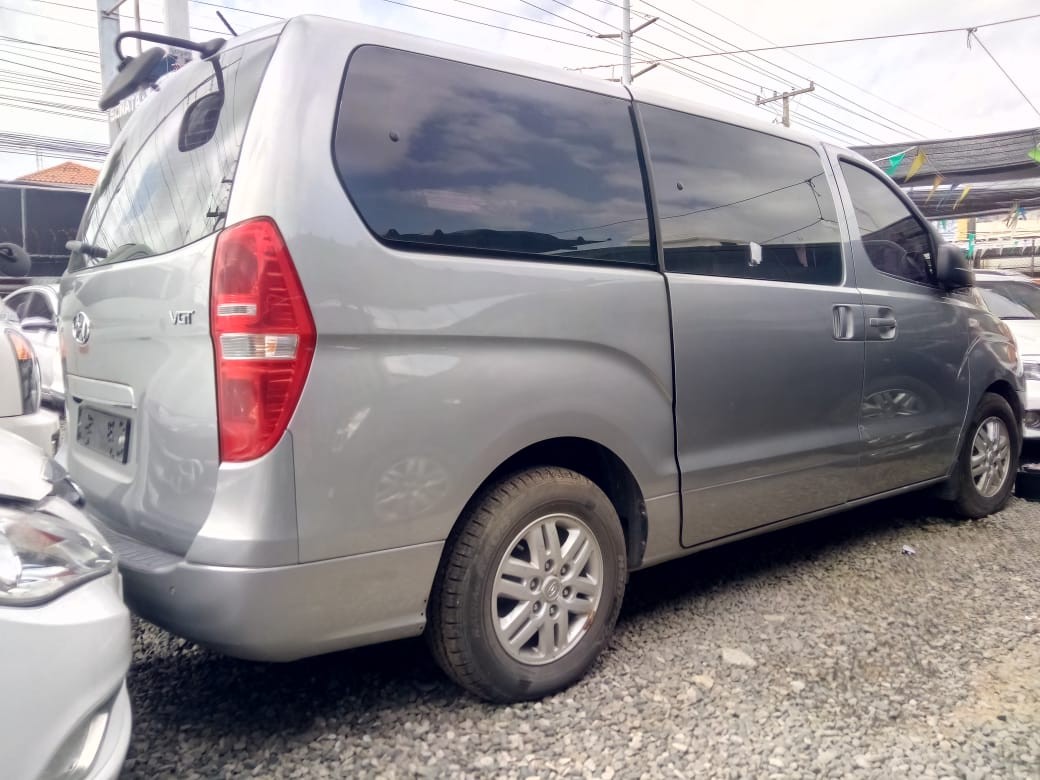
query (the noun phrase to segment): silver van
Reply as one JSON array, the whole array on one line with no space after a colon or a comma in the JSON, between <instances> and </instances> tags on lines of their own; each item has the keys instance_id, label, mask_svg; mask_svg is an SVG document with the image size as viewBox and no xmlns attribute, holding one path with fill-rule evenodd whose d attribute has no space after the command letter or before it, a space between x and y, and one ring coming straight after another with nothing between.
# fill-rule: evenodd
<instances>
[{"instance_id":1,"label":"silver van","mask_svg":"<svg viewBox=\"0 0 1040 780\"><path fill-rule=\"evenodd\" d=\"M159 82L117 139L92 196L61 290L69 431L68 468L119 556L127 600L138 615L233 657L280 661L424 633L445 672L476 695L501 702L540 697L580 679L608 642L631 570L906 491L933 486L963 514L975 518L1002 508L1011 490L1020 450L1023 371L1007 326L971 302L972 273L958 249L941 243L909 199L869 162L804 134L548 67L337 20L303 16L229 41Z\"/></svg>"}]
</instances>

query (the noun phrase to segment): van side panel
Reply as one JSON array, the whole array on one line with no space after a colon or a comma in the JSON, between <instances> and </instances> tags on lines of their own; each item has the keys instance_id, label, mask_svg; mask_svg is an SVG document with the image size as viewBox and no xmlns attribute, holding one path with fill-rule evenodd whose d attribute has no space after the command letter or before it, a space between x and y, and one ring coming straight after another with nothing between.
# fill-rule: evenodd
<instances>
[{"instance_id":1,"label":"van side panel","mask_svg":"<svg viewBox=\"0 0 1040 780\"><path fill-rule=\"evenodd\" d=\"M476 489L501 462L530 444L554 437L582 437L612 449L632 470L646 500L676 492L669 322L664 278L655 269L412 251L390 248L372 235L357 214L335 172L330 148L344 65L358 43L380 43L381 31L296 20L286 27L256 105L230 207L229 223L261 214L273 216L286 240L305 289L319 334L315 357L303 396L290 426L293 441L301 561L312 561L444 539ZM440 55L440 45L414 38L416 52ZM299 61L307 61L308 89L298 90ZM344 31L363 31L366 38L354 40ZM400 35L386 38L400 48Z\"/></svg>"}]
</instances>

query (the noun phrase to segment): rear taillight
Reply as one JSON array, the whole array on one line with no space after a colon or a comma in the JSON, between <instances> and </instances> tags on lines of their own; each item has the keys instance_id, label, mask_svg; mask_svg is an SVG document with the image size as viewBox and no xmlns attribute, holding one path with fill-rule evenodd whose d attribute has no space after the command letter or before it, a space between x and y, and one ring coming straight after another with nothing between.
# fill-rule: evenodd
<instances>
[{"instance_id":1,"label":"rear taillight","mask_svg":"<svg viewBox=\"0 0 1040 780\"><path fill-rule=\"evenodd\" d=\"M315 325L290 254L275 223L269 218L256 218L224 229L217 238L212 273L211 296L211 331L215 350L220 451L222 462L252 460L268 452L282 436L296 408L306 380L315 347Z\"/></svg>"},{"instance_id":2,"label":"rear taillight","mask_svg":"<svg viewBox=\"0 0 1040 780\"><path fill-rule=\"evenodd\" d=\"M39 409L41 392L40 371L34 350L30 342L18 331L5 329L7 339L14 353L18 373L19 389L22 407L21 414L33 414Z\"/></svg>"}]
</instances>

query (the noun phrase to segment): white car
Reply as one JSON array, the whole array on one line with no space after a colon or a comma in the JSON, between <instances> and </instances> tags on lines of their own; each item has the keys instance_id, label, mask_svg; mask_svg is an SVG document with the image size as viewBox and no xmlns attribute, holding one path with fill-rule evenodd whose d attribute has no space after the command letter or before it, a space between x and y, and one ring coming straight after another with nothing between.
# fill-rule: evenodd
<instances>
[{"instance_id":1,"label":"white car","mask_svg":"<svg viewBox=\"0 0 1040 780\"><path fill-rule=\"evenodd\" d=\"M59 301L56 285L34 284L18 289L7 296L3 301L17 316L22 331L34 346L40 367L43 402L58 407L63 406L65 391L57 324Z\"/></svg>"},{"instance_id":2,"label":"white car","mask_svg":"<svg viewBox=\"0 0 1040 780\"><path fill-rule=\"evenodd\" d=\"M60 415L57 411L41 407L42 391L40 368L34 346L21 328L16 314L0 302L0 430L6 430L27 439L49 455L54 453L58 444L60 428Z\"/></svg>"},{"instance_id":3,"label":"white car","mask_svg":"<svg viewBox=\"0 0 1040 780\"><path fill-rule=\"evenodd\" d=\"M0 574L0 777L24 780L99 780L118 777L130 739L131 711L125 680L131 656L130 619L121 594L121 583L111 548L75 505L83 500L63 471L39 449L19 437L0 431Z\"/></svg>"},{"instance_id":4,"label":"white car","mask_svg":"<svg viewBox=\"0 0 1040 780\"><path fill-rule=\"evenodd\" d=\"M1040 439L1040 286L1030 277L1014 271L979 271L975 275L977 288L987 308L1006 323L1014 335L1023 364L1027 387L1026 407L1023 422L1024 438L1029 439Z\"/></svg>"}]
</instances>

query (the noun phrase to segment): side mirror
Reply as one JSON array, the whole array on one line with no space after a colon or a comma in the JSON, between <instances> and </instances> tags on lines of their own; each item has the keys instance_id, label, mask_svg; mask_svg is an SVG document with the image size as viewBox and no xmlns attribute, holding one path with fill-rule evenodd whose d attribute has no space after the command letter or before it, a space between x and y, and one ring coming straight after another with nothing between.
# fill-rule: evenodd
<instances>
[{"instance_id":1,"label":"side mirror","mask_svg":"<svg viewBox=\"0 0 1040 780\"><path fill-rule=\"evenodd\" d=\"M21 246L11 243L0 243L0 274L15 277L29 277L31 266L31 259L29 255Z\"/></svg>"},{"instance_id":2,"label":"side mirror","mask_svg":"<svg viewBox=\"0 0 1040 780\"><path fill-rule=\"evenodd\" d=\"M944 289L953 290L974 287L974 273L965 252L953 244L943 243L938 246L936 262L936 273L938 282Z\"/></svg>"},{"instance_id":3,"label":"side mirror","mask_svg":"<svg viewBox=\"0 0 1040 780\"><path fill-rule=\"evenodd\" d=\"M57 325L54 320L44 317L28 317L20 321L20 327L26 331L46 331L57 332Z\"/></svg>"}]
</instances>

